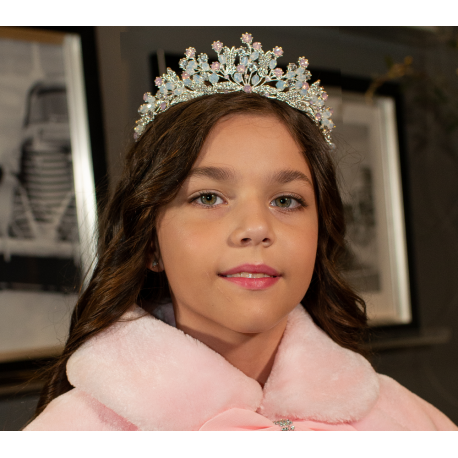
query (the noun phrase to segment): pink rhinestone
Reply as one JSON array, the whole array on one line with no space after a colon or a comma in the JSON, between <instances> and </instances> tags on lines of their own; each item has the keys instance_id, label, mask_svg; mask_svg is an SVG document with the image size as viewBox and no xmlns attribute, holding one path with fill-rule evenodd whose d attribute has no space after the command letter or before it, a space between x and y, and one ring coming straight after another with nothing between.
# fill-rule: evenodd
<instances>
[{"instance_id":1,"label":"pink rhinestone","mask_svg":"<svg viewBox=\"0 0 458 458\"><path fill-rule=\"evenodd\" d=\"M274 71L275 76L278 78L280 78L282 76L283 72L284 71L280 68L275 68Z\"/></svg>"},{"instance_id":2,"label":"pink rhinestone","mask_svg":"<svg viewBox=\"0 0 458 458\"><path fill-rule=\"evenodd\" d=\"M251 93L252 91L252 87L249 85L245 85L243 89L246 93Z\"/></svg>"},{"instance_id":3,"label":"pink rhinestone","mask_svg":"<svg viewBox=\"0 0 458 458\"><path fill-rule=\"evenodd\" d=\"M182 76L181 74L183 80L187 79L191 76L186 72L182 72Z\"/></svg>"},{"instance_id":4,"label":"pink rhinestone","mask_svg":"<svg viewBox=\"0 0 458 458\"><path fill-rule=\"evenodd\" d=\"M262 46L260 42L255 42L254 44L253 42L253 47L254 49L259 51L259 49L260 51Z\"/></svg>"},{"instance_id":5,"label":"pink rhinestone","mask_svg":"<svg viewBox=\"0 0 458 458\"><path fill-rule=\"evenodd\" d=\"M275 55L275 56L279 57L283 55L283 52L282 47L278 47L278 46L274 48L273 51Z\"/></svg>"},{"instance_id":6,"label":"pink rhinestone","mask_svg":"<svg viewBox=\"0 0 458 458\"><path fill-rule=\"evenodd\" d=\"M308 64L309 64L308 60L302 57L302 58L299 59L299 63L301 67L307 68Z\"/></svg>"},{"instance_id":7,"label":"pink rhinestone","mask_svg":"<svg viewBox=\"0 0 458 458\"><path fill-rule=\"evenodd\" d=\"M246 67L244 65L240 64L237 67L237 71L242 73L243 72L245 71Z\"/></svg>"},{"instance_id":8,"label":"pink rhinestone","mask_svg":"<svg viewBox=\"0 0 458 458\"><path fill-rule=\"evenodd\" d=\"M252 39L252 35L248 33L244 33L246 34L242 34L242 41L245 43L251 43Z\"/></svg>"},{"instance_id":9,"label":"pink rhinestone","mask_svg":"<svg viewBox=\"0 0 458 458\"><path fill-rule=\"evenodd\" d=\"M165 110L167 105L166 106L166 102L162 102L160 105L161 110L163 111Z\"/></svg>"},{"instance_id":10,"label":"pink rhinestone","mask_svg":"<svg viewBox=\"0 0 458 458\"><path fill-rule=\"evenodd\" d=\"M195 56L196 50L195 48L191 47L186 49L185 54L188 58L193 58Z\"/></svg>"},{"instance_id":11,"label":"pink rhinestone","mask_svg":"<svg viewBox=\"0 0 458 458\"><path fill-rule=\"evenodd\" d=\"M332 108L330 108L326 111L328 111L331 116L334 112Z\"/></svg>"},{"instance_id":12,"label":"pink rhinestone","mask_svg":"<svg viewBox=\"0 0 458 458\"><path fill-rule=\"evenodd\" d=\"M220 63L218 62L213 62L211 65L211 69L214 71L216 71L220 69Z\"/></svg>"},{"instance_id":13,"label":"pink rhinestone","mask_svg":"<svg viewBox=\"0 0 458 458\"><path fill-rule=\"evenodd\" d=\"M322 99L326 101L328 98L328 94L325 92L323 92L321 96Z\"/></svg>"},{"instance_id":14,"label":"pink rhinestone","mask_svg":"<svg viewBox=\"0 0 458 458\"><path fill-rule=\"evenodd\" d=\"M157 86L161 86L163 83L162 78L158 77L155 80L156 87Z\"/></svg>"},{"instance_id":15,"label":"pink rhinestone","mask_svg":"<svg viewBox=\"0 0 458 458\"><path fill-rule=\"evenodd\" d=\"M217 52L218 52L222 49L223 45L223 43L219 41L214 41L212 45L212 49Z\"/></svg>"},{"instance_id":16,"label":"pink rhinestone","mask_svg":"<svg viewBox=\"0 0 458 458\"><path fill-rule=\"evenodd\" d=\"M309 88L309 84L306 82L304 82L302 86L302 88L308 90Z\"/></svg>"},{"instance_id":17,"label":"pink rhinestone","mask_svg":"<svg viewBox=\"0 0 458 458\"><path fill-rule=\"evenodd\" d=\"M315 116L315 117L317 120L321 120L322 117L320 113L316 113Z\"/></svg>"},{"instance_id":18,"label":"pink rhinestone","mask_svg":"<svg viewBox=\"0 0 458 458\"><path fill-rule=\"evenodd\" d=\"M135 141L137 141L139 137L139 136L135 131L133 135Z\"/></svg>"}]
</instances>

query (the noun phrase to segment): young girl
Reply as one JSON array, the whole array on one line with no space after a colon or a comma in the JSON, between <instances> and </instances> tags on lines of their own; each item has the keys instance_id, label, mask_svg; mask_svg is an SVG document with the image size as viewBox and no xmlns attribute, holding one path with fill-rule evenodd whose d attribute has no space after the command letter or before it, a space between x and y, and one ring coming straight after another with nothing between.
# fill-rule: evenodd
<instances>
[{"instance_id":1,"label":"young girl","mask_svg":"<svg viewBox=\"0 0 458 458\"><path fill-rule=\"evenodd\" d=\"M105 212L100 231L98 261L91 280L75 308L65 350L52 369L38 405L37 415L25 430L457 430L445 415L388 377L376 373L364 356L363 345L366 329L365 303L340 276L338 260L344 246L344 220L330 146L331 111L323 106L327 96L317 82L309 86L306 58L288 66L288 73L276 67L276 59L284 53L279 46L265 53L249 34L242 35L242 48L226 48L219 42L212 43L219 59L210 65L206 55L195 56L195 49L189 48L179 65L185 70L179 78L172 70L155 81L159 88L155 97L147 93L136 130L137 141L127 155L123 176Z\"/></svg>"}]
</instances>

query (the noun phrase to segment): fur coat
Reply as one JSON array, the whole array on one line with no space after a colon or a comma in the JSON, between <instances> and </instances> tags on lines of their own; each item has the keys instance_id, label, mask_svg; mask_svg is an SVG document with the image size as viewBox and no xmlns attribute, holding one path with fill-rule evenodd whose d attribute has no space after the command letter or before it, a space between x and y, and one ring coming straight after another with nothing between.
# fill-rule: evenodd
<instances>
[{"instance_id":1,"label":"fur coat","mask_svg":"<svg viewBox=\"0 0 458 458\"><path fill-rule=\"evenodd\" d=\"M39 416L27 426L24 430L282 430L274 421L288 418L297 430L458 430L448 418L434 407L387 376L377 374L365 358L338 345L318 327L300 304L290 313L285 331L279 346L270 376L263 388L257 381L247 376L204 344L174 327L173 309L170 304L156 312L157 319L135 306L116 324L84 344L72 355L67 364L68 379L74 388L53 400Z\"/></svg>"}]
</instances>

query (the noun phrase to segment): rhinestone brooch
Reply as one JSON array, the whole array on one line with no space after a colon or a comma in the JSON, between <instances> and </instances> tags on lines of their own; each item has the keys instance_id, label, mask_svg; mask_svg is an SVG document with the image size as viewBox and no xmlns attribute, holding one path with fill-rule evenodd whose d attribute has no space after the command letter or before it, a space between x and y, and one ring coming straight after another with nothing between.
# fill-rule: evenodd
<instances>
[{"instance_id":1,"label":"rhinestone brooch","mask_svg":"<svg viewBox=\"0 0 458 458\"><path fill-rule=\"evenodd\" d=\"M295 426L294 426L292 421L288 419L280 419L282 420L273 421L273 423L281 427L282 429L280 430L285 431L293 431L295 430Z\"/></svg>"}]
</instances>

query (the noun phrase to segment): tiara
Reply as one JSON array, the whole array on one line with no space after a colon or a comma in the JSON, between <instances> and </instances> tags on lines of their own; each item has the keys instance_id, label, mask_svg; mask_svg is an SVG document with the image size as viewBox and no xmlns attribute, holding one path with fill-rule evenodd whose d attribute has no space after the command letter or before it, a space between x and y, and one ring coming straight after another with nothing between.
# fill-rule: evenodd
<instances>
[{"instance_id":1,"label":"tiara","mask_svg":"<svg viewBox=\"0 0 458 458\"><path fill-rule=\"evenodd\" d=\"M143 98L145 103L141 105L138 111L141 116L134 129L134 138L137 142L148 124L154 120L155 116L165 111L173 105L205 95L243 91L247 93L256 93L266 97L283 101L293 107L306 113L320 129L326 141L332 146L330 132L335 127L331 119L332 109L324 107L328 96L320 84L320 79L310 85L307 81L311 79L311 73L307 70L308 60L303 57L298 58L297 64L289 63L286 74L277 64L277 59L283 55L283 49L277 46L271 51L264 52L260 42L253 42L252 34L246 33L241 36L242 46L229 48L219 41L213 42L212 48L217 54L217 61L209 63L208 54L202 53L196 59L196 49L192 47L186 49L184 57L178 62L182 71L181 78L172 70L167 67L167 73L155 79L155 85L159 88L154 96L149 92L145 93Z\"/></svg>"}]
</instances>

